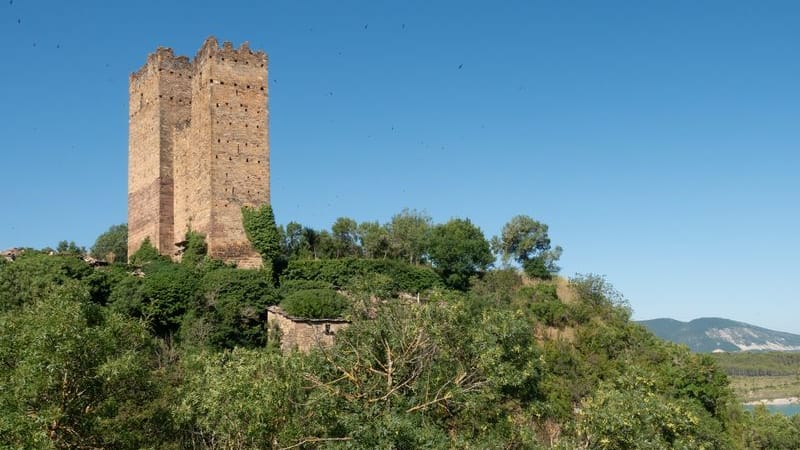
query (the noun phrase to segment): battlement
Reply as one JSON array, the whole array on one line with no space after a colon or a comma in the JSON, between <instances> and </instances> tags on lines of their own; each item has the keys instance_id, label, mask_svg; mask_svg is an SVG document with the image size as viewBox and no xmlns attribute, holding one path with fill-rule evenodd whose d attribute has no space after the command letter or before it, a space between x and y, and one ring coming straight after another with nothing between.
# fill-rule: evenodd
<instances>
[{"instance_id":1,"label":"battlement","mask_svg":"<svg viewBox=\"0 0 800 450\"><path fill-rule=\"evenodd\" d=\"M230 41L225 41L221 47L215 37L209 36L195 56L194 63L196 67L203 65L209 61L220 62L226 62L234 64L241 64L261 68L266 66L268 62L268 58L265 52L261 50L255 52L249 48L249 42L243 42L237 50Z\"/></svg>"},{"instance_id":2,"label":"battlement","mask_svg":"<svg viewBox=\"0 0 800 450\"><path fill-rule=\"evenodd\" d=\"M154 52L149 54L145 64L137 71L130 74L130 83L133 85L143 79L148 78L160 72L166 71L176 73L182 76L187 76L191 78L192 73L194 69L193 64L187 56L175 56L172 48L164 47L160 47Z\"/></svg>"}]
</instances>

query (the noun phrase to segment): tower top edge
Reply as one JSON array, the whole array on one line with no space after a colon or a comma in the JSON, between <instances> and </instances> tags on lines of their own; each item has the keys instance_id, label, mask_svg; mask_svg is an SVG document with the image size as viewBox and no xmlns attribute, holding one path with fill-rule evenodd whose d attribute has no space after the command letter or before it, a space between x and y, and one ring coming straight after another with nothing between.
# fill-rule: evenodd
<instances>
[{"instance_id":1,"label":"tower top edge","mask_svg":"<svg viewBox=\"0 0 800 450\"><path fill-rule=\"evenodd\" d=\"M265 64L269 58L263 50L253 51L246 40L236 49L230 41L224 41L221 47L215 36L208 36L192 59L186 56L176 56L172 48L159 46L155 51L149 54L145 63L140 69L130 74L130 81L133 82L161 69L186 72L192 71L198 63L215 57L228 58L235 61L239 60Z\"/></svg>"}]
</instances>

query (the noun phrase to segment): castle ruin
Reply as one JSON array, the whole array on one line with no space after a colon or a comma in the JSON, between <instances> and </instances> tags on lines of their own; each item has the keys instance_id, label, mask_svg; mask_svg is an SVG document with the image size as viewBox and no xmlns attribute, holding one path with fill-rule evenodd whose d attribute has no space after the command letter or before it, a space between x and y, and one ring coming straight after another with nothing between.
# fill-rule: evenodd
<instances>
[{"instance_id":1,"label":"castle ruin","mask_svg":"<svg viewBox=\"0 0 800 450\"><path fill-rule=\"evenodd\" d=\"M185 56L175 56L171 48L159 48L149 56L144 66L130 77L129 89L128 236L128 255L133 254L147 237L160 254L174 257L188 230L205 234L209 256L245 267L259 267L262 260L246 238L242 223L241 207L269 203L268 75L267 56L263 51L251 52L246 42L236 50L229 41L220 47L213 36L205 41L193 60Z\"/></svg>"}]
</instances>

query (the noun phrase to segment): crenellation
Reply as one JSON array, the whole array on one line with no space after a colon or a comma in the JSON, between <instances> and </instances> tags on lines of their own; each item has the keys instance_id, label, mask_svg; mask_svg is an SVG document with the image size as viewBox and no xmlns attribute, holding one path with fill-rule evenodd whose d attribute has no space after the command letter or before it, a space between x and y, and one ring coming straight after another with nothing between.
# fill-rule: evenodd
<instances>
[{"instance_id":1,"label":"crenellation","mask_svg":"<svg viewBox=\"0 0 800 450\"><path fill-rule=\"evenodd\" d=\"M253 52L245 42L236 50L229 41L220 46L214 37L209 37L203 44L193 60L173 54L172 49L160 48L148 56L145 66L131 76L130 89L129 211L129 254L133 254L145 236L150 238L163 255L173 255L176 249L174 244L181 241L189 229L205 234L210 255L242 266L257 267L261 259L247 241L241 222L241 206L255 206L269 202L269 162L267 72L267 55L262 51Z\"/></svg>"}]
</instances>

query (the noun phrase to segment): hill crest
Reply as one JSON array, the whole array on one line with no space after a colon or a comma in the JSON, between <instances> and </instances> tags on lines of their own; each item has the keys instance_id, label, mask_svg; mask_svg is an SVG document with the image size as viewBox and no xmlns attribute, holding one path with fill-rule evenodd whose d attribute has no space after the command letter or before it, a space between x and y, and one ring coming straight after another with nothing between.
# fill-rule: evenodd
<instances>
[{"instance_id":1,"label":"hill crest","mask_svg":"<svg viewBox=\"0 0 800 450\"><path fill-rule=\"evenodd\" d=\"M669 318L661 318L637 322L647 328L657 336L663 339L688 346L693 352L713 352L720 351L731 352L754 351L800 351L800 335L777 331L745 323L723 318L707 317L684 322Z\"/></svg>"}]
</instances>

